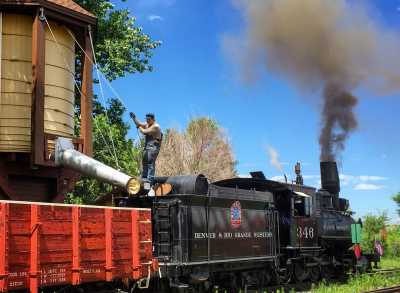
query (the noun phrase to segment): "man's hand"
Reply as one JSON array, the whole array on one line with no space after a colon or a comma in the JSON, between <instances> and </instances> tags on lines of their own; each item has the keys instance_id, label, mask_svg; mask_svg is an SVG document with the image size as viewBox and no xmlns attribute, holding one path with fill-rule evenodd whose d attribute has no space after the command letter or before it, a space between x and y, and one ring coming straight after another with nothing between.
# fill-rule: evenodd
<instances>
[{"instance_id":1,"label":"man's hand","mask_svg":"<svg viewBox=\"0 0 400 293\"><path fill-rule=\"evenodd\" d=\"M129 113L129 114L132 120L133 118L133 121L136 117L136 115L132 112Z\"/></svg>"}]
</instances>

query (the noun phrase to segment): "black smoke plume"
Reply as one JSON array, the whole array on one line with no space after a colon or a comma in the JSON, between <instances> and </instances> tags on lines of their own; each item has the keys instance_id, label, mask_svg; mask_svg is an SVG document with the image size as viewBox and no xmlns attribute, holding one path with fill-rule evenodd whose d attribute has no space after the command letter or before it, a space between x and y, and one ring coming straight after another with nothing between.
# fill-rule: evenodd
<instances>
[{"instance_id":1,"label":"black smoke plume","mask_svg":"<svg viewBox=\"0 0 400 293\"><path fill-rule=\"evenodd\" d=\"M396 34L373 21L366 8L343 0L251 0L245 1L235 0L245 13L247 25L245 36L235 41L242 46L245 41L247 45L241 58L244 66L243 71L246 79L252 78L259 64L265 64L268 71L292 82L301 90L321 98L312 101L322 105L321 131L319 140L321 148L321 160L333 160L345 147L345 143L350 133L356 129L357 121L354 110L359 98L354 95L354 91L361 87L379 94L400 90L400 59L398 55L400 51L400 45ZM225 47L233 45L232 38L229 43L225 42Z\"/></svg>"}]
</instances>

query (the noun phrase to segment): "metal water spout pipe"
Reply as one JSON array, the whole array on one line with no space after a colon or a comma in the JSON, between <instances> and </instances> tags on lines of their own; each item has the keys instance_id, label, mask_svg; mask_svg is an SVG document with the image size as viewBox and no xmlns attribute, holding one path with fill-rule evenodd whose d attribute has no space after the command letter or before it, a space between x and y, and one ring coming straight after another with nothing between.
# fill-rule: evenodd
<instances>
[{"instance_id":1,"label":"metal water spout pipe","mask_svg":"<svg viewBox=\"0 0 400 293\"><path fill-rule=\"evenodd\" d=\"M135 177L130 176L81 153L81 152L75 150L71 140L66 138L59 138L56 140L55 157L55 162L57 166L64 166L72 169L86 176L94 178L99 180L122 188L126 190L128 194L133 195L139 193L141 186L141 180Z\"/></svg>"}]
</instances>

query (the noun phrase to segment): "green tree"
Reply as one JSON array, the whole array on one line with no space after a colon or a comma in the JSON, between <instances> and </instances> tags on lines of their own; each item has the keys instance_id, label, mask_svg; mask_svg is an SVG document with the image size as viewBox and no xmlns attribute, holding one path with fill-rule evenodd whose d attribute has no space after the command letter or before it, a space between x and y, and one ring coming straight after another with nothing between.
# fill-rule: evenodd
<instances>
[{"instance_id":1,"label":"green tree","mask_svg":"<svg viewBox=\"0 0 400 293\"><path fill-rule=\"evenodd\" d=\"M94 117L93 140L93 158L132 176L136 176L140 174L141 151L140 141L135 141L126 137L129 129L129 124L125 123L122 118L125 109L119 100L113 99L108 102L108 107L106 108L97 103L97 105ZM113 187L109 184L100 182L92 178L84 177L76 184L75 189L67 198L67 202L74 203L91 203L100 197L111 192Z\"/></svg>"},{"instance_id":2,"label":"green tree","mask_svg":"<svg viewBox=\"0 0 400 293\"><path fill-rule=\"evenodd\" d=\"M116 9L110 0L74 0L81 6L92 13L97 17L97 25L94 42L95 56L102 73L110 81L130 73L142 73L153 69L150 62L154 49L159 46L161 42L152 40L147 34L143 33L142 28L135 25L135 18L130 15L128 9ZM135 142L127 137L129 126L123 120L124 108L119 100L111 99L106 107L101 105L95 94L94 98L93 121L93 158L133 176L140 174L139 165L141 154L140 141ZM108 184L103 183L91 178L83 177L76 185L75 190L67 196L66 202L83 203L91 203L101 196L110 192L113 188ZM79 115L80 110L79 103L80 98L77 90L76 95L75 135L79 135L80 124ZM82 52L78 52L76 60L76 79L79 85L81 81L81 58Z\"/></svg>"},{"instance_id":3,"label":"green tree","mask_svg":"<svg viewBox=\"0 0 400 293\"><path fill-rule=\"evenodd\" d=\"M392 225L388 227L387 236L387 251L386 255L390 256L391 257L400 257L400 226L396 225Z\"/></svg>"},{"instance_id":4,"label":"green tree","mask_svg":"<svg viewBox=\"0 0 400 293\"><path fill-rule=\"evenodd\" d=\"M400 192L398 193L391 198L397 203L397 204L399 208L397 211L399 214L400 216Z\"/></svg>"},{"instance_id":5,"label":"green tree","mask_svg":"<svg viewBox=\"0 0 400 293\"><path fill-rule=\"evenodd\" d=\"M388 223L388 218L386 212L382 212L380 215L369 215L365 216L363 220L362 235L362 241L361 243L363 251L370 253L374 253L374 240L380 240L386 249L386 242L381 232L386 228L387 221Z\"/></svg>"},{"instance_id":6,"label":"green tree","mask_svg":"<svg viewBox=\"0 0 400 293\"><path fill-rule=\"evenodd\" d=\"M142 28L135 25L135 17L130 16L128 9L116 9L110 0L75 0L76 3L92 13L97 17L97 27L95 45L96 59L106 77L111 80L121 77L128 73L132 73L150 71L153 69L149 61L152 56L152 50L159 46L161 42L152 40L147 34L143 33Z\"/></svg>"}]
</instances>

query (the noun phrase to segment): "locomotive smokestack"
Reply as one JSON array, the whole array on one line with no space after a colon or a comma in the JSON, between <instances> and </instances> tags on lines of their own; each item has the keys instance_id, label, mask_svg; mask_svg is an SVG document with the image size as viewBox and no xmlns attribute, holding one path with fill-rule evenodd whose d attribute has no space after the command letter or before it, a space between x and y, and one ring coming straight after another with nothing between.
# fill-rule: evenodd
<instances>
[{"instance_id":1,"label":"locomotive smokestack","mask_svg":"<svg viewBox=\"0 0 400 293\"><path fill-rule=\"evenodd\" d=\"M324 162L320 162L321 184L322 188L333 194L338 195L340 191L340 184L338 172L337 165L335 161L322 161Z\"/></svg>"}]
</instances>

